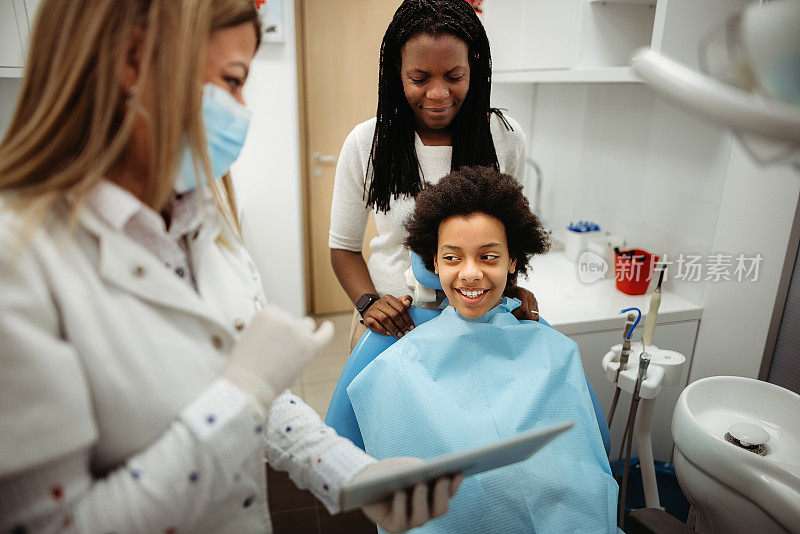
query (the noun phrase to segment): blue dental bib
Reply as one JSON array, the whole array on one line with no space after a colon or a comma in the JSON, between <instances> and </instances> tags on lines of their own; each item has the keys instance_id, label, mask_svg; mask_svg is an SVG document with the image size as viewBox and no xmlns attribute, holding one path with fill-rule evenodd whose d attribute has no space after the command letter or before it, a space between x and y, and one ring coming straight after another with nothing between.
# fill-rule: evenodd
<instances>
[{"instance_id":1,"label":"blue dental bib","mask_svg":"<svg viewBox=\"0 0 800 534\"><path fill-rule=\"evenodd\" d=\"M548 326L528 321L520 322L510 312L519 303L506 299L480 319L466 319L449 306L438 316L420 325L376 357L352 382L347 389L368 453L380 459L398 456L429 458L486 444L514 436L520 432L572 420L576 425L526 461L466 478L445 515L412 532L439 533L509 533L616 532L615 513L618 487L611 475L576 343Z\"/></svg>"}]
</instances>

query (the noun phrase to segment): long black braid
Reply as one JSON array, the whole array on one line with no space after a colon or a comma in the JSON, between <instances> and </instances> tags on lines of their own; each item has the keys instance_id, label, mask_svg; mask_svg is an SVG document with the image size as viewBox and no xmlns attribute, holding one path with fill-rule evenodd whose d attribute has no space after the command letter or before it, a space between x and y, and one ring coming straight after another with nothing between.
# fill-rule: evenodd
<instances>
[{"instance_id":1,"label":"long black braid","mask_svg":"<svg viewBox=\"0 0 800 534\"><path fill-rule=\"evenodd\" d=\"M512 129L499 110L490 107L491 73L491 59L488 39L482 24L469 3L464 0L405 0L396 12L383 38L380 55L377 119L365 181L365 194L367 205L383 212L389 212L391 199L398 199L401 195L415 197L422 189L423 183L414 143L414 114L405 97L399 71L402 47L412 37L423 33L435 37L448 34L463 40L468 46L470 70L470 85L466 98L450 126L452 134L452 150L451 171L467 165L489 166L499 171L499 165L490 130L489 113L497 113L506 128Z\"/></svg>"}]
</instances>

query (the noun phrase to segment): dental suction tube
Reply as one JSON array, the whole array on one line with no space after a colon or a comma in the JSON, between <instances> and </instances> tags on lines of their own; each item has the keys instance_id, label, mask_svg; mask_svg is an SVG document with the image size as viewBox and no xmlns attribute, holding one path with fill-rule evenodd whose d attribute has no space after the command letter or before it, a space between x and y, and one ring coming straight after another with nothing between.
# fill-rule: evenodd
<instances>
[{"instance_id":1,"label":"dental suction tube","mask_svg":"<svg viewBox=\"0 0 800 534\"><path fill-rule=\"evenodd\" d=\"M623 338L623 343L620 358L620 363L614 378L615 390L611 405L607 417L607 424L610 429L614 414L618 401L620 393L620 389L618 383L620 372L626 368L631 350L630 338L633 330L637 322L635 315L631 313L627 315L625 328Z\"/></svg>"},{"instance_id":2,"label":"dental suction tube","mask_svg":"<svg viewBox=\"0 0 800 534\"><path fill-rule=\"evenodd\" d=\"M623 447L625 450L625 461L620 488L620 499L618 517L618 526L622 529L624 522L624 515L627 484L627 480L630 468L630 458L631 454L634 425L640 397L641 385L646 378L647 370L651 361L650 355L645 352L641 352L639 360L638 374L632 399L628 419L623 437ZM617 466L617 473L619 470L623 452L621 448Z\"/></svg>"},{"instance_id":3,"label":"dental suction tube","mask_svg":"<svg viewBox=\"0 0 800 534\"><path fill-rule=\"evenodd\" d=\"M642 383L646 376L647 369L649 366L651 359L650 355L644 351L640 356L639 362L638 375L635 387L634 396L638 400L640 397L640 391Z\"/></svg>"}]
</instances>

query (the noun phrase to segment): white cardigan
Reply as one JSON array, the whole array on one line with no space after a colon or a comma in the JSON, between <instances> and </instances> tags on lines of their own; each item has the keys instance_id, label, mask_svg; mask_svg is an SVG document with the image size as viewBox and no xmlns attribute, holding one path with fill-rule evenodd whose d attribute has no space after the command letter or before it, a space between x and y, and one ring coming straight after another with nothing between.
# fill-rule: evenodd
<instances>
[{"instance_id":1,"label":"white cardigan","mask_svg":"<svg viewBox=\"0 0 800 534\"><path fill-rule=\"evenodd\" d=\"M198 291L183 282L156 257L121 232L110 228L89 209L82 209L78 226L70 231L63 216L50 220L23 249L19 245L19 218L0 201L0 532L22 527L31 532L76 529L83 532L270 532L263 461L265 457L277 469L286 470L299 486L310 488L331 511L338 510L340 485L373 460L323 424L310 408L288 392L276 399L266 423L253 420L243 393L219 376L228 354L264 297L260 280L248 255L240 246L230 250L216 242L222 228L214 216L208 216L188 244Z\"/></svg>"},{"instance_id":2,"label":"white cardigan","mask_svg":"<svg viewBox=\"0 0 800 534\"><path fill-rule=\"evenodd\" d=\"M361 252L366 226L371 208L366 207L365 180L367 165L371 150L376 121L374 117L354 127L347 137L339 154L334 184L329 235L329 248ZM390 209L387 213L375 213L378 235L370 241L371 255L368 262L370 277L380 295L390 294L398 297L413 293L413 287L406 282L405 274L411 264L409 254L403 243L407 235L403 223L413 212L415 202L414 198L402 197L396 200L391 198ZM513 129L508 131L496 114L491 115L490 128L501 172L510 174L524 185L526 139L519 124L511 118L503 114ZM424 182L434 184L451 171L452 146L425 146L415 132L415 148Z\"/></svg>"}]
</instances>

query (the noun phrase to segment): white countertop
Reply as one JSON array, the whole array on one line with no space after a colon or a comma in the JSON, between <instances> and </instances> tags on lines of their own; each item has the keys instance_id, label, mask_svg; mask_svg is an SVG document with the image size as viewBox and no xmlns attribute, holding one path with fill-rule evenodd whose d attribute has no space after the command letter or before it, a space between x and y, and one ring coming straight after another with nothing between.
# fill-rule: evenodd
<instances>
[{"instance_id":1,"label":"white countertop","mask_svg":"<svg viewBox=\"0 0 800 534\"><path fill-rule=\"evenodd\" d=\"M555 328L566 335L624 328L625 316L620 310L631 307L637 307L643 312L642 325L650 303L651 293L639 296L630 296L617 290L613 279L605 279L589 284L582 283L578 277L576 264L559 251L532 258L527 278L520 278L518 284L534 293L537 299L541 316ZM663 291L657 324L700 319L703 308L669 291Z\"/></svg>"}]
</instances>

